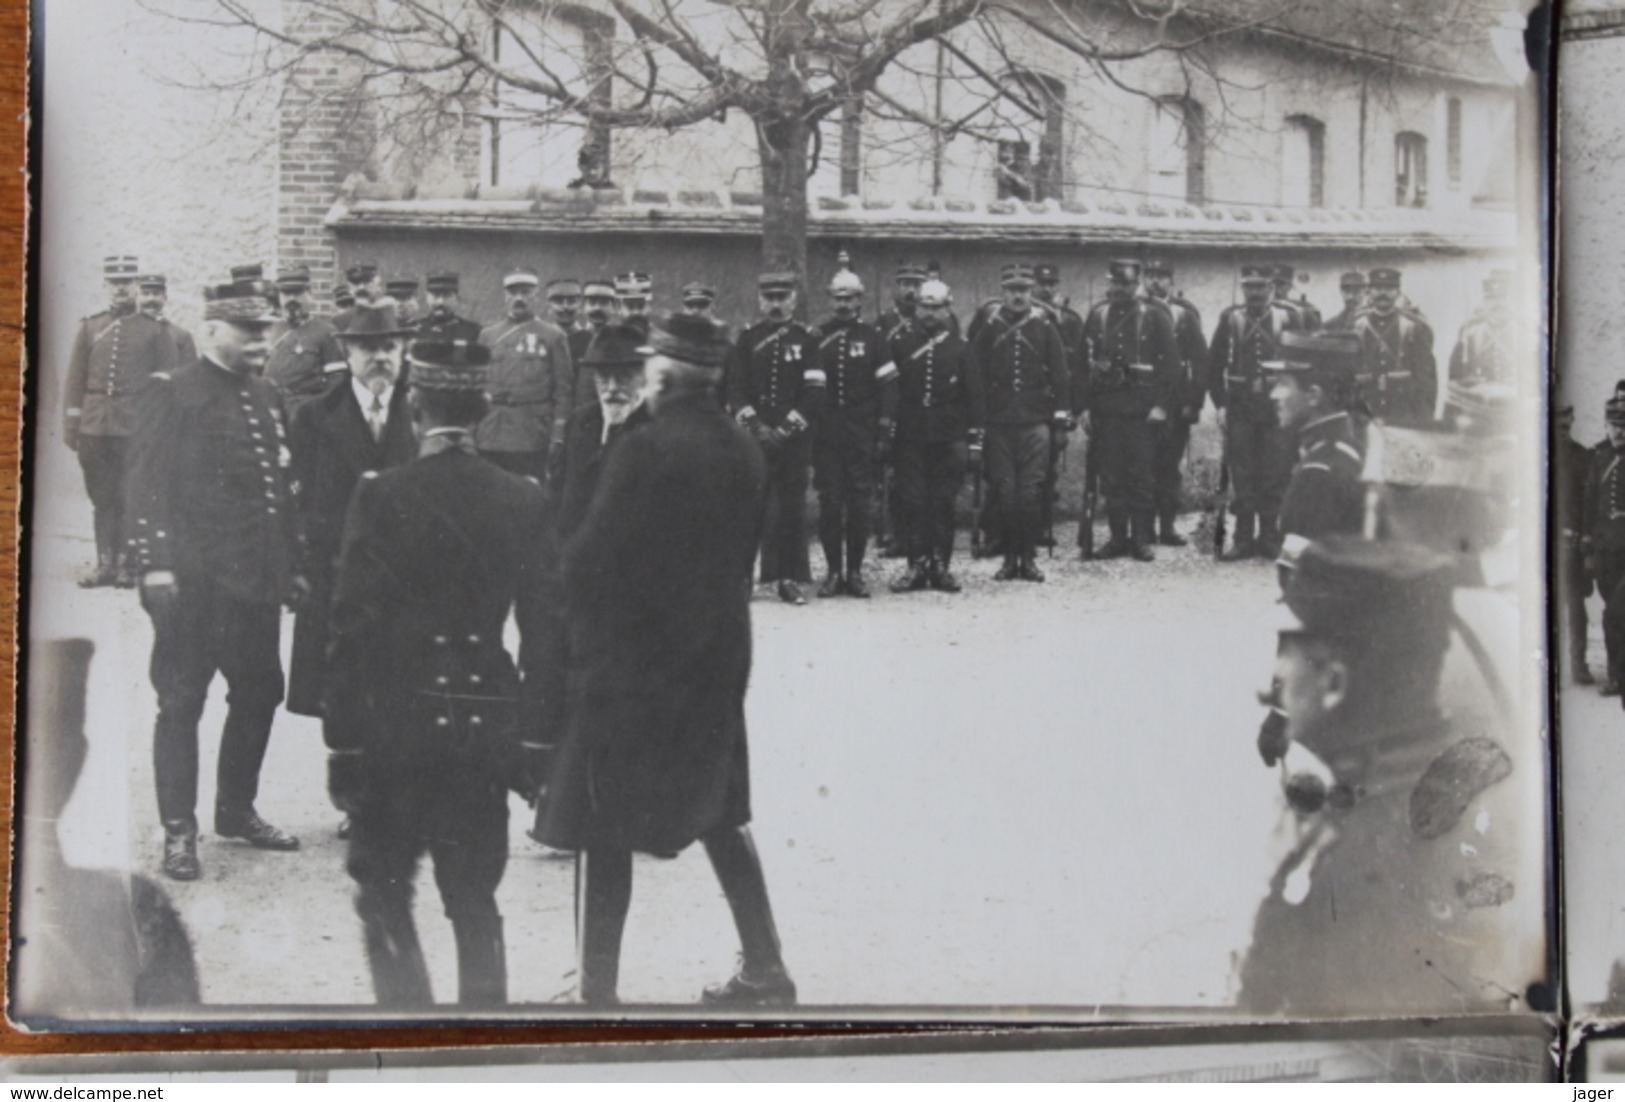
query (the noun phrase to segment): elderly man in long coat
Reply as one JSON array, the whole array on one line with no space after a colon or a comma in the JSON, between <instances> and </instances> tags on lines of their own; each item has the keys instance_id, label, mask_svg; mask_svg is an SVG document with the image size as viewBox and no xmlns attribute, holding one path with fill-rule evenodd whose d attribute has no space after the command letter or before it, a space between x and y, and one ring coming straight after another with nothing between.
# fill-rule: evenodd
<instances>
[{"instance_id":1,"label":"elderly man in long coat","mask_svg":"<svg viewBox=\"0 0 1625 1102\"><path fill-rule=\"evenodd\" d=\"M736 1006L792 1005L796 990L784 966L762 870L746 826L750 817L744 700L751 662L750 579L760 528L766 477L764 458L749 436L715 405L714 388L728 349L718 326L706 318L676 315L652 331L646 400L654 419L615 443L587 516L563 548L568 654L566 732L552 776L541 839L550 846L577 851L580 997L594 1006L616 1003L620 940L630 902L633 852L672 855L701 840L734 915L743 950L739 974L703 992L706 1004Z\"/></svg>"}]
</instances>

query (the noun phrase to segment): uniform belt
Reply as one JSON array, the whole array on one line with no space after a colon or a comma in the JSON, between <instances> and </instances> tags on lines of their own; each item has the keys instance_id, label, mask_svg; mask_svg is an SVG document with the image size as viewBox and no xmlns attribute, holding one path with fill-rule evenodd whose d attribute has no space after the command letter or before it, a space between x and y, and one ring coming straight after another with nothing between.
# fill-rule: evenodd
<instances>
[{"instance_id":1,"label":"uniform belt","mask_svg":"<svg viewBox=\"0 0 1625 1102\"><path fill-rule=\"evenodd\" d=\"M524 397L510 394L494 393L489 395L490 403L494 406L511 407L544 404L550 400L547 396L533 397Z\"/></svg>"}]
</instances>

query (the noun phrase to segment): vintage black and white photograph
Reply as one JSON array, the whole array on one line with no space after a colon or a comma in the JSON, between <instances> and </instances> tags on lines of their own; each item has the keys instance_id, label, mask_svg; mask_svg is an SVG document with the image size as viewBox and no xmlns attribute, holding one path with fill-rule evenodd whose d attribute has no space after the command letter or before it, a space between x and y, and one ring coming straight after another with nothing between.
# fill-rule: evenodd
<instances>
[{"instance_id":1,"label":"vintage black and white photograph","mask_svg":"<svg viewBox=\"0 0 1625 1102\"><path fill-rule=\"evenodd\" d=\"M29 1028L548 1019L1179 1021L1533 1015L1557 1010L1545 596L1546 365L1543 75L1530 69L1525 0L40 0L38 313L30 321L27 654L9 1015Z\"/></svg>"}]
</instances>

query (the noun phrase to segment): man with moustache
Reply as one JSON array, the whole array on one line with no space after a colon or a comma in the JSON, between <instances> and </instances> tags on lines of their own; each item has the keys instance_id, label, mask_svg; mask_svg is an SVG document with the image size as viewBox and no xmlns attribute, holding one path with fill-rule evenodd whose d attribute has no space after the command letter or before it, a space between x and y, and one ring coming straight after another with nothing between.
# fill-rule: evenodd
<instances>
[{"instance_id":1,"label":"man with moustache","mask_svg":"<svg viewBox=\"0 0 1625 1102\"><path fill-rule=\"evenodd\" d=\"M1344 409L1359 362L1359 341L1351 332L1328 329L1313 333L1288 330L1280 338L1280 360L1261 365L1276 378L1270 393L1281 428L1293 445L1297 458L1282 498L1279 522L1284 541L1292 546L1336 533L1359 533L1364 520L1364 489L1360 480L1364 457L1352 420Z\"/></svg>"},{"instance_id":2,"label":"man with moustache","mask_svg":"<svg viewBox=\"0 0 1625 1102\"><path fill-rule=\"evenodd\" d=\"M269 333L270 348L265 376L280 388L291 418L303 404L327 391L345 363L345 353L338 343L332 323L313 317L310 310L310 275L308 267L301 265L280 272L276 282L284 316Z\"/></svg>"},{"instance_id":3,"label":"man with moustache","mask_svg":"<svg viewBox=\"0 0 1625 1102\"><path fill-rule=\"evenodd\" d=\"M1396 427L1425 428L1434 422L1438 388L1432 328L1418 315L1400 308L1401 272L1392 268L1373 269L1369 275L1370 306L1354 325L1362 344L1362 365L1358 378L1364 403L1372 418Z\"/></svg>"},{"instance_id":4,"label":"man with moustache","mask_svg":"<svg viewBox=\"0 0 1625 1102\"><path fill-rule=\"evenodd\" d=\"M1342 330L1352 330L1359 316L1366 309L1367 281L1365 274L1359 271L1344 272L1340 278L1340 291L1344 306L1343 310L1324 323L1325 329Z\"/></svg>"},{"instance_id":5,"label":"man with moustache","mask_svg":"<svg viewBox=\"0 0 1625 1102\"><path fill-rule=\"evenodd\" d=\"M457 312L460 305L460 275L456 272L447 270L430 273L425 281L425 297L428 311L417 324L416 333L419 339L452 342L476 343L483 328L478 323L461 316Z\"/></svg>"},{"instance_id":6,"label":"man with moustache","mask_svg":"<svg viewBox=\"0 0 1625 1102\"><path fill-rule=\"evenodd\" d=\"M613 284L619 306L621 322L647 336L650 324L649 311L652 292L652 281L646 273L633 271L616 277Z\"/></svg>"},{"instance_id":7,"label":"man with moustache","mask_svg":"<svg viewBox=\"0 0 1625 1102\"><path fill-rule=\"evenodd\" d=\"M166 835L163 870L171 879L195 880L202 872L197 853L198 726L215 673L228 682L227 713L218 757L214 833L269 850L296 850L299 840L266 822L255 810L261 766L284 685L279 649L281 605L298 605L309 588L303 577L280 392L261 375L268 350L266 332L275 321L269 285L258 278L207 287L201 359L154 377L142 396L128 486L133 546L139 562L142 605L152 619L154 634L151 674L159 705L153 748L159 812Z\"/></svg>"},{"instance_id":8,"label":"man with moustache","mask_svg":"<svg viewBox=\"0 0 1625 1102\"><path fill-rule=\"evenodd\" d=\"M476 432L476 442L482 456L511 472L532 477L543 483L563 457L567 422L573 407L575 370L565 334L554 325L535 316L532 302L540 280L532 269L520 267L507 274L502 282L508 310L506 318L483 329L479 342L490 350L491 358L488 372L490 409Z\"/></svg>"},{"instance_id":9,"label":"man with moustache","mask_svg":"<svg viewBox=\"0 0 1625 1102\"><path fill-rule=\"evenodd\" d=\"M581 287L581 315L584 323L566 332L573 365L574 406L576 410L590 408L594 403L594 388L590 378L583 376L581 361L595 336L612 323L619 324L620 310L614 286L609 280L589 279Z\"/></svg>"},{"instance_id":10,"label":"man with moustache","mask_svg":"<svg viewBox=\"0 0 1625 1102\"><path fill-rule=\"evenodd\" d=\"M818 531L828 568L817 595L826 599L843 593L860 599L871 596L862 569L873 522L871 510L876 486L876 463L889 461L895 423L897 369L891 359L889 345L878 330L859 319L864 288L859 276L848 270L837 271L829 286L833 315L815 331L815 367L824 374L823 407L813 429L815 484L819 501Z\"/></svg>"},{"instance_id":11,"label":"man with moustache","mask_svg":"<svg viewBox=\"0 0 1625 1102\"><path fill-rule=\"evenodd\" d=\"M163 314L167 308L167 277L160 273L149 273L139 276L136 282L136 308L138 312L160 323L167 329L176 348L176 363L181 364L190 362L198 357L195 339L189 331L166 318Z\"/></svg>"},{"instance_id":12,"label":"man with moustache","mask_svg":"<svg viewBox=\"0 0 1625 1102\"><path fill-rule=\"evenodd\" d=\"M1242 265L1239 276L1244 303L1226 308L1219 317L1210 347L1208 391L1218 412L1220 427L1224 434L1224 460L1229 470L1234 527L1232 547L1220 556L1227 563L1259 557L1273 559L1279 554L1278 513L1290 467L1290 458L1261 364L1278 359L1281 335L1298 324L1292 311L1271 300L1270 270L1263 265Z\"/></svg>"},{"instance_id":13,"label":"man with moustache","mask_svg":"<svg viewBox=\"0 0 1625 1102\"><path fill-rule=\"evenodd\" d=\"M569 539L587 514L608 453L617 439L649 421L649 414L642 402L645 356L641 334L630 327L614 323L597 332L580 365L592 381L596 402L575 412L570 425L556 522L561 543Z\"/></svg>"},{"instance_id":14,"label":"man with moustache","mask_svg":"<svg viewBox=\"0 0 1625 1102\"><path fill-rule=\"evenodd\" d=\"M288 680L287 710L299 714L320 717L326 686L329 606L345 516L358 481L367 473L401 465L415 456L417 447L400 380L405 344L411 331L400 321L394 304L357 307L348 330L340 334L346 368L320 397L303 403L291 416L290 446L299 517L305 541L311 594L296 615Z\"/></svg>"},{"instance_id":15,"label":"man with moustache","mask_svg":"<svg viewBox=\"0 0 1625 1102\"><path fill-rule=\"evenodd\" d=\"M1174 547L1186 546L1187 540L1177 532L1175 523L1182 491L1180 464L1186 452L1192 426L1198 421L1206 395L1208 347L1199 310L1188 299L1172 290L1174 272L1167 260L1155 259L1145 265L1146 300L1167 307L1173 321L1178 365L1175 384L1176 401L1168 419L1155 433L1154 484L1159 544Z\"/></svg>"},{"instance_id":16,"label":"man with moustache","mask_svg":"<svg viewBox=\"0 0 1625 1102\"><path fill-rule=\"evenodd\" d=\"M385 297L396 305L398 315L402 323L410 328L415 329L419 321L419 313L417 299L419 284L415 279L403 277L389 280L385 284Z\"/></svg>"},{"instance_id":17,"label":"man with moustache","mask_svg":"<svg viewBox=\"0 0 1625 1102\"><path fill-rule=\"evenodd\" d=\"M892 592L911 592L929 588L954 594L962 589L950 568L953 551L955 503L964 478L969 452L980 465L986 413L981 367L949 323L951 297L946 283L929 279L920 288L914 322L890 343L891 357L900 372L895 455L897 497L907 543L908 571L891 585Z\"/></svg>"},{"instance_id":18,"label":"man with moustache","mask_svg":"<svg viewBox=\"0 0 1625 1102\"><path fill-rule=\"evenodd\" d=\"M760 582L776 585L780 600L797 606L807 604L801 587L811 583L804 500L807 491L812 419L822 405L825 376L816 363L816 340L808 328L793 318L796 300L796 277L789 273L764 273L758 277L759 320L738 334L726 372L727 406L760 446L767 461L767 486L760 542Z\"/></svg>"},{"instance_id":19,"label":"man with moustache","mask_svg":"<svg viewBox=\"0 0 1625 1102\"><path fill-rule=\"evenodd\" d=\"M1154 558L1155 475L1156 437L1181 403L1180 364L1170 310L1139 298L1140 262L1121 258L1110 262L1107 300L1091 308L1082 336L1082 357L1088 368L1074 383L1072 402L1096 438L1092 447L1106 504L1111 537L1097 552L1099 559L1128 556L1146 563Z\"/></svg>"},{"instance_id":20,"label":"man with moustache","mask_svg":"<svg viewBox=\"0 0 1625 1102\"><path fill-rule=\"evenodd\" d=\"M1051 449L1063 449L1072 423L1070 388L1063 347L1057 329L1033 307L1031 293L1034 281L1030 266L1012 263L1001 269L1002 303L975 332L970 348L981 369L987 396L986 463L998 506L1004 561L994 580L1041 582L1045 579L1034 559L1041 513L1039 500Z\"/></svg>"},{"instance_id":21,"label":"man with moustache","mask_svg":"<svg viewBox=\"0 0 1625 1102\"><path fill-rule=\"evenodd\" d=\"M710 283L703 281L691 281L683 285L681 292L682 313L703 318L721 323L713 313L717 293L716 288Z\"/></svg>"},{"instance_id":22,"label":"man with moustache","mask_svg":"<svg viewBox=\"0 0 1625 1102\"><path fill-rule=\"evenodd\" d=\"M557 327L568 335L572 335L577 329L582 299L582 287L580 281L570 278L550 280L544 289L549 308L550 318ZM576 357L576 349L572 341L572 355Z\"/></svg>"},{"instance_id":23,"label":"man with moustache","mask_svg":"<svg viewBox=\"0 0 1625 1102\"><path fill-rule=\"evenodd\" d=\"M179 353L173 335L162 322L136 308L137 259L130 256L112 256L105 259L103 270L110 308L82 320L70 353L63 397L63 439L76 453L92 506L96 557L95 565L78 581L88 588L134 583L133 573L126 560L125 487L131 437L135 433L141 393L151 376L177 366Z\"/></svg>"}]
</instances>

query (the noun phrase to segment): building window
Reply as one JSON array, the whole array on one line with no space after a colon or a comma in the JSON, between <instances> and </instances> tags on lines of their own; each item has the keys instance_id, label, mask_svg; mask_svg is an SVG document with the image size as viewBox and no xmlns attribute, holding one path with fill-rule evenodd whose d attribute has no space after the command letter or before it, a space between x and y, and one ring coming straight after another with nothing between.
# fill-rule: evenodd
<instances>
[{"instance_id":1,"label":"building window","mask_svg":"<svg viewBox=\"0 0 1625 1102\"><path fill-rule=\"evenodd\" d=\"M579 118L569 121L536 121L556 115L556 105L541 96L508 86L500 86L491 94L486 178L491 185L610 186L610 128ZM572 4L560 4L545 10L535 9L526 14L509 14L505 24L494 29L491 47L492 63L523 73L547 57L550 77L583 90L585 101L598 107L612 103L614 21L598 12Z\"/></svg>"},{"instance_id":2,"label":"building window","mask_svg":"<svg viewBox=\"0 0 1625 1102\"><path fill-rule=\"evenodd\" d=\"M1282 205L1290 207L1324 207L1324 169L1325 125L1319 120L1307 115L1293 115L1286 120L1282 160Z\"/></svg>"},{"instance_id":3,"label":"building window","mask_svg":"<svg viewBox=\"0 0 1625 1102\"><path fill-rule=\"evenodd\" d=\"M1395 141L1395 206L1422 208L1428 205L1427 140L1421 134L1406 131L1397 135Z\"/></svg>"},{"instance_id":4,"label":"building window","mask_svg":"<svg viewBox=\"0 0 1625 1102\"><path fill-rule=\"evenodd\" d=\"M997 107L1006 137L999 138L996 177L998 198L1040 201L1061 198L1064 190L1065 85L1058 80L1028 72L1014 72L1005 79Z\"/></svg>"},{"instance_id":5,"label":"building window","mask_svg":"<svg viewBox=\"0 0 1625 1102\"><path fill-rule=\"evenodd\" d=\"M1151 136L1149 189L1152 195L1181 200L1194 205L1201 205L1206 201L1205 170L1205 114L1201 105L1187 96L1168 96L1157 101Z\"/></svg>"},{"instance_id":6,"label":"building window","mask_svg":"<svg viewBox=\"0 0 1625 1102\"><path fill-rule=\"evenodd\" d=\"M1461 187L1463 174L1462 167L1462 103L1459 98L1449 97L1446 104L1447 114L1447 179L1451 187L1457 188Z\"/></svg>"}]
</instances>

